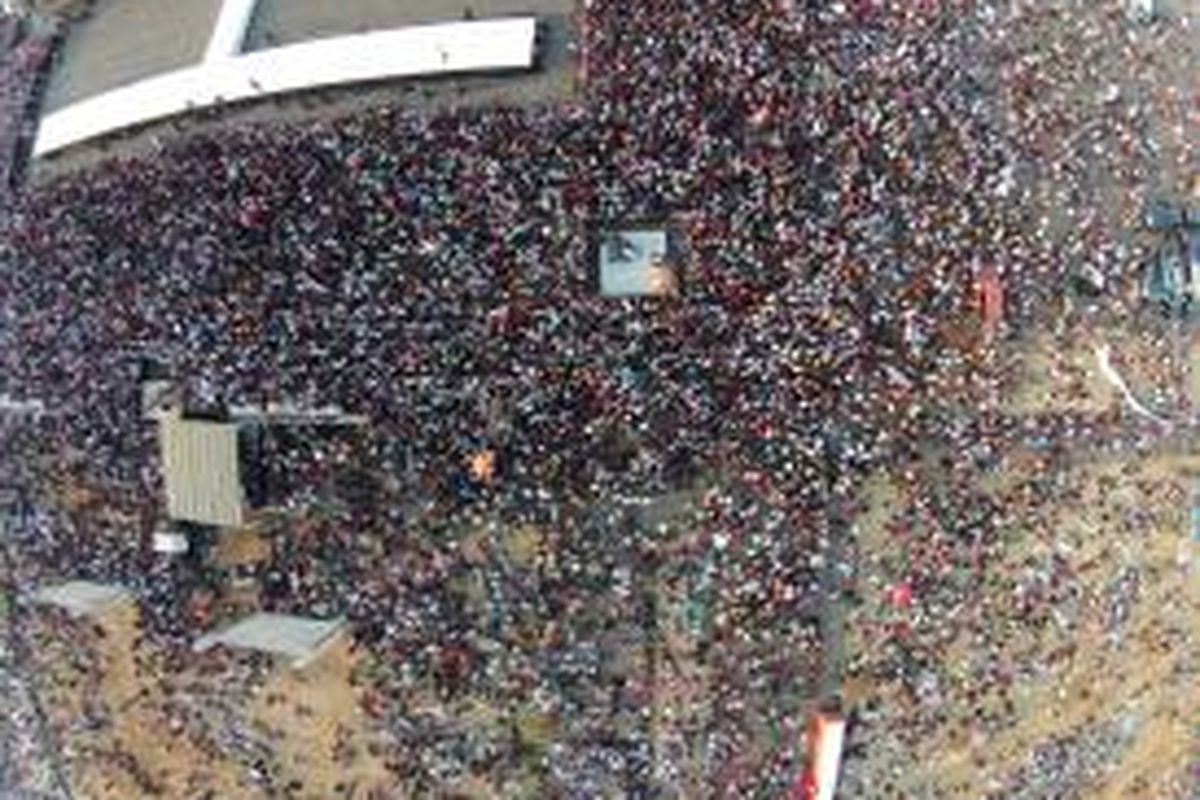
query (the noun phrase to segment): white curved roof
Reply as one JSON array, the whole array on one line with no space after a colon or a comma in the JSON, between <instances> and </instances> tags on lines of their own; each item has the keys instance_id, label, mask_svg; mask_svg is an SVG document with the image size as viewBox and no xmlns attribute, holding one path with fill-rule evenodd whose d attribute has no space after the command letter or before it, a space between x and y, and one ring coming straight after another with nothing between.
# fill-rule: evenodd
<instances>
[{"instance_id":1,"label":"white curved roof","mask_svg":"<svg viewBox=\"0 0 1200 800\"><path fill-rule=\"evenodd\" d=\"M206 61L197 66L159 75L74 104L42 118L33 155L45 155L77 143L119 130L221 104L323 86L380 80L388 78L446 75L455 73L524 70L534 67L536 17L513 18L427 25L323 39ZM234 46L230 40L216 46L226 52Z\"/></svg>"}]
</instances>

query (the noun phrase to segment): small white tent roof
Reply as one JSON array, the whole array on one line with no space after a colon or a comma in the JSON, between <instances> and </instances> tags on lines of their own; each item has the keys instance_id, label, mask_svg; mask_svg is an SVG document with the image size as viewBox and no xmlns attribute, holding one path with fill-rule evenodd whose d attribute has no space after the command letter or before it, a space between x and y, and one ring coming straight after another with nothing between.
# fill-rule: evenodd
<instances>
[{"instance_id":1,"label":"small white tent roof","mask_svg":"<svg viewBox=\"0 0 1200 800\"><path fill-rule=\"evenodd\" d=\"M262 652L289 657L295 667L302 667L316 658L344 626L342 619L324 620L282 614L258 613L243 619L221 630L210 633L197 640L192 647L195 651L202 652L216 645Z\"/></svg>"},{"instance_id":2,"label":"small white tent roof","mask_svg":"<svg viewBox=\"0 0 1200 800\"><path fill-rule=\"evenodd\" d=\"M70 581L65 583L43 587L34 594L35 602L60 608L66 611L74 617L95 616L101 615L120 603L132 598L132 593L123 587L87 581Z\"/></svg>"}]
</instances>

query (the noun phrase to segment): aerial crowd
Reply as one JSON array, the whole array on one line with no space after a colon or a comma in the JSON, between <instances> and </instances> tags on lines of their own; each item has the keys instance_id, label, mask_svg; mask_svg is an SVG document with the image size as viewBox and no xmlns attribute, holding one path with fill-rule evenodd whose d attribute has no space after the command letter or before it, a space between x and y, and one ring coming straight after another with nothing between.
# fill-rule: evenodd
<instances>
[{"instance_id":1,"label":"aerial crowd","mask_svg":"<svg viewBox=\"0 0 1200 800\"><path fill-rule=\"evenodd\" d=\"M997 405L996 341L1039 320L1079 269L1120 281L1128 252L1101 214L1087 177L1100 166L1115 181L1140 181L1151 156L1132 143L1152 112L1149 102L1091 132L1111 150L1079 148L1060 133L1093 118L1044 94L1059 65L1019 49L1021 27L1078 25L1107 37L1120 22L1111 14L972 3L593 0L577 46L589 67L574 99L556 108L368 109L344 118L197 130L140 155L20 188L0 205L0 395L44 403L41 417L3 417L0 485L20 497L5 572L16 589L74 576L124 585L138 594L147 646L187 651L232 577L199 559L159 556L149 544L165 524L155 427L142 417L138 377L148 358L170 369L187 404L208 410L277 401L339 407L370 422L343 435L271 440L263 465L276 504L296 518L265 525L271 555L245 572L269 610L348 619L370 666L357 679L399 792L423 797L465 774L487 774L499 792L534 762L546 797L782 797L797 777L799 731L821 667L821 582L832 540L846 536L863 478L887 466L938 462L949 477L914 477L915 517L940 515L941 532L913 554L907 583L932 610L971 593L970 582L945 578L946 563L982 571L999 552L1003 514L972 490L969 475L1014 441L1062 452L1082 441L1151 435L1114 417L1009 419ZM674 296L615 301L596 295L595 244L606 231L652 225L683 241ZM491 730L423 710L427 691L441 704L482 697L506 722ZM173 710L215 741L253 737L216 703ZM1006 318L999 331L981 331L975 285L986 270L1003 280ZM1051 177L1083 212L1071 226L1056 229L1038 210L1037 182ZM919 633L894 658L917 685L939 640ZM903 720L873 713L851 756L903 731ZM17 97L30 78L0 62L0 92ZM682 711L653 720L643 711L661 692ZM32 754L9 779L46 783ZM539 742L523 722L531 709L555 728ZM833 564L849 597L862 589L848 564ZM247 755L253 782L271 789L271 770ZM509 546L512 531L532 531L530 548ZM62 495L86 498L64 510Z\"/></svg>"}]
</instances>

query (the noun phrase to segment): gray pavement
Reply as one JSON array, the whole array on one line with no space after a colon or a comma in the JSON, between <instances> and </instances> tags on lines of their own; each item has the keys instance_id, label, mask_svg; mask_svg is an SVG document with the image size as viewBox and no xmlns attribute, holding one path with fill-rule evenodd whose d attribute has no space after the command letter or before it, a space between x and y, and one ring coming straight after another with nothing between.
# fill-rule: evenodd
<instances>
[{"instance_id":1,"label":"gray pavement","mask_svg":"<svg viewBox=\"0 0 1200 800\"><path fill-rule=\"evenodd\" d=\"M151 76L196 63L201 59L220 7L220 0L172 0L165 2L150 0L100 0L86 19L72 24L51 76L43 103L44 111L53 111L77 101Z\"/></svg>"}]
</instances>

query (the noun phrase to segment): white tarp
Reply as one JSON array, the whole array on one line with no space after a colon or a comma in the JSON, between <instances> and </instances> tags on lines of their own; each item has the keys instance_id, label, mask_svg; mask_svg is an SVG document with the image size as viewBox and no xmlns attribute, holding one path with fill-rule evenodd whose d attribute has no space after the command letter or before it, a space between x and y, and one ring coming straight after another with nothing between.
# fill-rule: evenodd
<instances>
[{"instance_id":1,"label":"white tarp","mask_svg":"<svg viewBox=\"0 0 1200 800\"><path fill-rule=\"evenodd\" d=\"M534 66L537 24L533 17L426 25L323 39L239 55L156 76L69 106L42 119L33 153L38 157L98 136L196 110L232 102L324 86L405 77L442 75L455 73L527 70Z\"/></svg>"},{"instance_id":2,"label":"white tarp","mask_svg":"<svg viewBox=\"0 0 1200 800\"><path fill-rule=\"evenodd\" d=\"M42 588L33 595L36 603L62 608L74 617L99 616L115 606L132 598L131 593L123 587L86 581L72 581Z\"/></svg>"},{"instance_id":3,"label":"white tarp","mask_svg":"<svg viewBox=\"0 0 1200 800\"><path fill-rule=\"evenodd\" d=\"M296 667L301 667L315 659L344 625L342 619L322 620L282 614L258 613L243 619L226 628L199 638L193 645L194 651L201 652L219 644L230 648L250 650L288 657Z\"/></svg>"},{"instance_id":4,"label":"white tarp","mask_svg":"<svg viewBox=\"0 0 1200 800\"><path fill-rule=\"evenodd\" d=\"M229 408L230 417L238 420L259 421L266 421L273 425L290 424L300 424L342 426L363 426L369 423L368 417L361 415L349 414L337 406L311 407L289 402L270 402L263 406L236 405Z\"/></svg>"},{"instance_id":5,"label":"white tarp","mask_svg":"<svg viewBox=\"0 0 1200 800\"><path fill-rule=\"evenodd\" d=\"M157 420L167 413L171 403L171 393L173 389L173 382L164 380L150 380L142 383L142 415L145 420Z\"/></svg>"},{"instance_id":6,"label":"white tarp","mask_svg":"<svg viewBox=\"0 0 1200 800\"><path fill-rule=\"evenodd\" d=\"M155 532L153 536L152 544L154 552L166 555L181 555L187 553L189 549L189 542L185 535L169 532Z\"/></svg>"},{"instance_id":7,"label":"white tarp","mask_svg":"<svg viewBox=\"0 0 1200 800\"><path fill-rule=\"evenodd\" d=\"M839 780L845 736L845 721L840 718L827 718L819 727L819 739L817 743L814 770L816 777L816 800L834 800L837 785Z\"/></svg>"}]
</instances>

